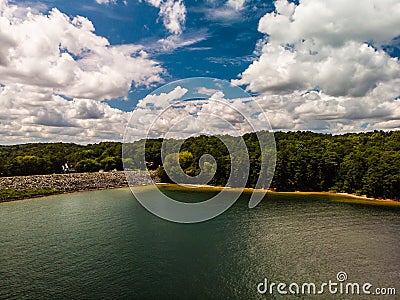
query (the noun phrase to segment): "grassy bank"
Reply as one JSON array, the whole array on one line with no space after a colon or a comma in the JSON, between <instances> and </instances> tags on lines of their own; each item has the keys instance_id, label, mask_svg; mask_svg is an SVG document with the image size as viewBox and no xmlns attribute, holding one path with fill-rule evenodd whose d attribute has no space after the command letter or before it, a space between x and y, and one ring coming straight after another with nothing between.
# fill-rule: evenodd
<instances>
[{"instance_id":1,"label":"grassy bank","mask_svg":"<svg viewBox=\"0 0 400 300\"><path fill-rule=\"evenodd\" d=\"M309 196L328 196L329 201L369 205L400 207L400 201L370 198L349 194L330 192L302 192L298 191L294 192L277 192L269 190L260 190L250 188L243 189L243 194L249 194L255 192L261 192L265 193L268 198L268 194L296 196L300 199ZM72 192L85 191L85 189L65 191L60 189L50 188L0 188L0 202L5 202L30 198L53 195L68 192ZM159 184L158 187L162 189L167 194L174 191L206 193L215 195L225 189L233 191L238 190L234 188L229 188L207 185L187 185L165 184ZM86 191L105 189L110 189L116 187L87 187ZM141 189L154 188L154 186L145 185L140 187Z\"/></svg>"},{"instance_id":2,"label":"grassy bank","mask_svg":"<svg viewBox=\"0 0 400 300\"><path fill-rule=\"evenodd\" d=\"M50 195L57 194L61 193L61 191L54 189L21 189L3 188L5 189L0 189L0 202L6 202L10 201L23 199L27 198L31 198Z\"/></svg>"}]
</instances>

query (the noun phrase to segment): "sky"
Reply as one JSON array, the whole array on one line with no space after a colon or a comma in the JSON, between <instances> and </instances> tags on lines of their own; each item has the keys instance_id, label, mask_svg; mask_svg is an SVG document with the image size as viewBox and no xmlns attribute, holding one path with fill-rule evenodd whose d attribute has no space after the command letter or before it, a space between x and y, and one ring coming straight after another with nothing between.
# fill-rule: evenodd
<instances>
[{"instance_id":1,"label":"sky","mask_svg":"<svg viewBox=\"0 0 400 300\"><path fill-rule=\"evenodd\" d=\"M298 1L228 0L48 0L38 1L0 0L0 144L10 144L36 142L64 142L91 143L110 140L121 141L128 121L148 115L146 110L165 100L172 101L184 96L186 90L179 86L167 92L154 94L157 89L173 81L194 77L209 77L225 80L242 88L255 99L266 114L273 130L309 130L334 134L375 130L400 130L400 0L302 0ZM208 110L223 114L228 119L229 110L208 106ZM223 99L229 98L224 91L213 90L210 95ZM204 87L205 95L211 91ZM233 111L230 119L236 119ZM143 119L143 123L152 121Z\"/></svg>"}]
</instances>

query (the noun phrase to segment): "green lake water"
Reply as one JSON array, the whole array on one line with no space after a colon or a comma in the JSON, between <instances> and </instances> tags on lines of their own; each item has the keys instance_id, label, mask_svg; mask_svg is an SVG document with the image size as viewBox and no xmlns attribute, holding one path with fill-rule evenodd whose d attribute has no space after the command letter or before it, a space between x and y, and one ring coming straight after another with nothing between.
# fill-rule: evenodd
<instances>
[{"instance_id":1,"label":"green lake water","mask_svg":"<svg viewBox=\"0 0 400 300\"><path fill-rule=\"evenodd\" d=\"M0 204L0 299L307 299L307 296L260 295L257 291L257 284L265 279L276 282L312 282L319 283L335 280L338 272L347 272L349 282L369 282L375 287L394 287L400 295L400 209L395 207L378 206L339 202L337 197L325 195L294 195L270 194L254 209L248 209L248 196L243 196L227 211L213 220L196 224L178 224L162 220L147 212L134 198L128 188L60 195ZM312 299L372 299L364 297L325 294ZM174 191L182 196L194 199L204 197L200 192ZM396 299L398 296L376 297L374 299Z\"/></svg>"}]
</instances>

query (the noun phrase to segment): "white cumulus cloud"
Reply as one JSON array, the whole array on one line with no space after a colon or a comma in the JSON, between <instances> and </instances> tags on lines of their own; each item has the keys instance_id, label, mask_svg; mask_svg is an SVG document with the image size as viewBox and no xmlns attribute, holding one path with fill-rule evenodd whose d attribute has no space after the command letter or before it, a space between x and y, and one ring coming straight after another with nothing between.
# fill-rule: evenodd
<instances>
[{"instance_id":1,"label":"white cumulus cloud","mask_svg":"<svg viewBox=\"0 0 400 300\"><path fill-rule=\"evenodd\" d=\"M107 140L121 140L124 129L131 113L125 112L112 108L108 104L92 99L74 99L69 101L57 95L53 94L50 90L24 85L13 84L0 88L0 104L2 108L0 115L0 127L1 143L20 143L44 141L56 141L86 143L97 142Z\"/></svg>"},{"instance_id":2,"label":"white cumulus cloud","mask_svg":"<svg viewBox=\"0 0 400 300\"><path fill-rule=\"evenodd\" d=\"M165 27L171 34L178 35L182 33L186 20L186 15L187 11L184 2L181 0L145 0L145 2L159 9L159 15Z\"/></svg>"},{"instance_id":3,"label":"white cumulus cloud","mask_svg":"<svg viewBox=\"0 0 400 300\"><path fill-rule=\"evenodd\" d=\"M228 0L226 4L229 7L231 7L236 10L241 10L243 8L246 1L247 0Z\"/></svg>"},{"instance_id":4,"label":"white cumulus cloud","mask_svg":"<svg viewBox=\"0 0 400 300\"><path fill-rule=\"evenodd\" d=\"M120 97L125 99L132 86L151 85L162 81L161 76L164 71L157 61L151 60L139 45L111 45L107 39L96 34L92 22L86 18L78 16L72 18L55 9L46 14L27 7L21 7L4 0L0 0L0 98L1 112L0 131L2 143L15 143L53 140L84 142L91 142L101 140L120 140L129 114L110 107L104 100Z\"/></svg>"},{"instance_id":5,"label":"white cumulus cloud","mask_svg":"<svg viewBox=\"0 0 400 300\"><path fill-rule=\"evenodd\" d=\"M240 75L240 79L232 82L241 85L246 85L249 90L266 96L262 101L275 116L271 118L276 128L297 129L312 129L339 132L343 130L359 131L366 128L378 128L384 120L386 128L399 122L386 122L398 117L400 102L394 99L400 94L399 84L400 78L400 64L397 58L393 58L381 49L383 45L388 44L400 34L400 3L396 0L367 0L362 2L351 0L303 0L297 5L284 0L275 1L276 11L265 15L260 19L258 30L266 35L267 42L263 45L258 58ZM278 120L276 116L280 116L285 122ZM316 89L317 94L309 92Z\"/></svg>"},{"instance_id":6,"label":"white cumulus cloud","mask_svg":"<svg viewBox=\"0 0 400 300\"><path fill-rule=\"evenodd\" d=\"M52 9L48 14L34 14L29 11L24 15L17 14L18 6L6 4L2 6L0 14L0 81L4 84L17 83L51 88L56 92L69 97L102 99L126 96L131 86L132 82L137 85L148 85L152 83L161 81L160 75L162 70L158 63L147 58L139 45L125 45L113 46L104 38L95 34L93 25L88 19L78 16L72 19L56 9Z\"/></svg>"},{"instance_id":7,"label":"white cumulus cloud","mask_svg":"<svg viewBox=\"0 0 400 300\"><path fill-rule=\"evenodd\" d=\"M94 0L99 4L115 4L116 2L116 0Z\"/></svg>"},{"instance_id":8,"label":"white cumulus cloud","mask_svg":"<svg viewBox=\"0 0 400 300\"><path fill-rule=\"evenodd\" d=\"M180 86L176 86L172 91L149 95L140 101L136 108L132 113L131 118L124 137L126 141L140 140L148 137L155 138L177 138L184 139L194 135L213 135L217 134L240 135L249 132L265 130L269 131L271 128L263 113L260 106L254 99L248 98L232 98L226 99L224 93L220 90L203 87L199 86L196 90L210 96L203 99L191 100L184 98L188 93L190 94L189 90Z\"/></svg>"},{"instance_id":9,"label":"white cumulus cloud","mask_svg":"<svg viewBox=\"0 0 400 300\"><path fill-rule=\"evenodd\" d=\"M208 19L218 21L228 22L241 20L242 17L241 12L244 8L247 0L228 0L221 5L218 1L208 1L212 6L204 9L200 9L200 11L203 11Z\"/></svg>"}]
</instances>

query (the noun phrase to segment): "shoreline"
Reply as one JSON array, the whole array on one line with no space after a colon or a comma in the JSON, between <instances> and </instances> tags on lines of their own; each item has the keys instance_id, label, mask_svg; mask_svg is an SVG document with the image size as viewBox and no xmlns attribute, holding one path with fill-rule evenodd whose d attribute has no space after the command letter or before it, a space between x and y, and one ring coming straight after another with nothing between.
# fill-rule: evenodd
<instances>
[{"instance_id":1,"label":"shoreline","mask_svg":"<svg viewBox=\"0 0 400 300\"><path fill-rule=\"evenodd\" d=\"M52 193L46 194L39 194L28 196L23 196L14 198L4 199L0 199L0 204L5 203L16 202L14 201L31 200L38 199L52 196L63 195L79 193L90 192L106 190L129 188L128 186L115 186L117 187L97 188L84 190L66 191L56 191Z\"/></svg>"},{"instance_id":2,"label":"shoreline","mask_svg":"<svg viewBox=\"0 0 400 300\"><path fill-rule=\"evenodd\" d=\"M120 188L129 187L127 177L129 175L130 182L138 186L144 186L152 183L148 175L148 171L142 171L136 170L127 172L121 171L104 172L82 173L56 174L6 177L0 177L0 203L16 201L26 199L36 198L60 194ZM158 181L154 173L150 173L153 180Z\"/></svg>"},{"instance_id":3,"label":"shoreline","mask_svg":"<svg viewBox=\"0 0 400 300\"><path fill-rule=\"evenodd\" d=\"M396 206L400 206L400 201L395 200L391 199L383 199L373 198L365 196L360 196L353 194L346 193L340 192L304 192L300 191L290 192L278 192L271 190L267 191L270 193L281 194L302 195L322 195L338 197L352 199L354 200L354 203L380 204L387 204ZM342 201L340 202L344 202L346 201Z\"/></svg>"},{"instance_id":4,"label":"shoreline","mask_svg":"<svg viewBox=\"0 0 400 300\"><path fill-rule=\"evenodd\" d=\"M353 199L355 203L378 204L386 204L396 206L400 206L400 201L395 200L391 199L382 199L374 198L341 192L331 192L327 191L321 192L314 192L296 191L292 192L276 191L272 189L267 189L243 188L243 192L246 193L260 192L281 195L321 195L332 196L336 197ZM206 190L212 191L228 189L231 190L235 190L235 188L229 187L224 187L208 185L184 184L180 184L184 188L196 188L203 191ZM173 184L163 183L159 183L156 185L160 185L169 186L167 185L173 186ZM346 202L342 200L341 202Z\"/></svg>"},{"instance_id":5,"label":"shoreline","mask_svg":"<svg viewBox=\"0 0 400 300\"><path fill-rule=\"evenodd\" d=\"M0 203L12 202L27 199L33 199L55 195L112 189L125 188L129 187L124 171L111 171L113 172L79 173L40 175L5 177L0 177L0 191L9 190L21 191L25 190L29 190L33 191L43 189L49 189L50 193L40 193L32 195L0 199ZM264 189L244 188L243 193L261 192L282 195L322 195L353 199L354 203L377 204L385 204L395 206L400 206L400 201L389 199L380 199L339 192L305 192L301 191L287 192L280 192L270 189L266 190ZM152 184L145 175L146 171L129 171L129 177L133 176L136 180L136 186L148 186ZM235 190L235 188L208 185L182 184L180 188L189 188L198 189L204 191L212 191L228 189ZM175 186L172 184L158 182L158 179L153 172L151 176L158 186ZM337 200L340 202L350 202L345 200Z\"/></svg>"}]
</instances>

